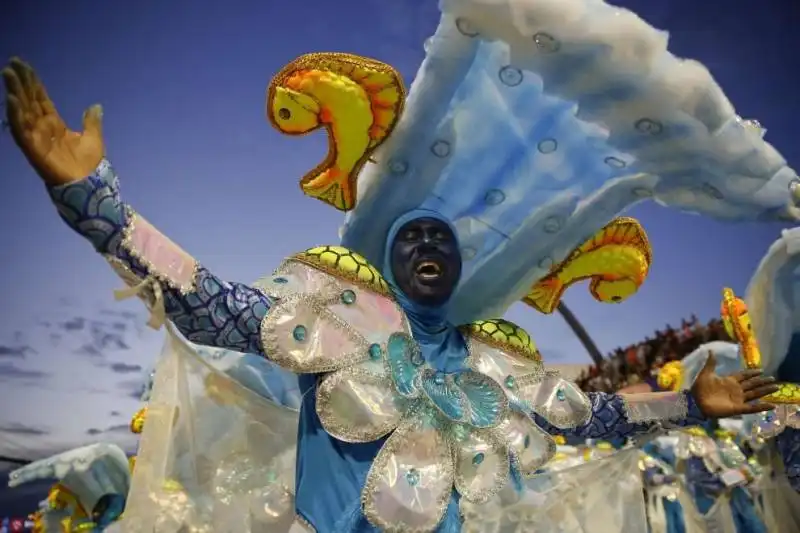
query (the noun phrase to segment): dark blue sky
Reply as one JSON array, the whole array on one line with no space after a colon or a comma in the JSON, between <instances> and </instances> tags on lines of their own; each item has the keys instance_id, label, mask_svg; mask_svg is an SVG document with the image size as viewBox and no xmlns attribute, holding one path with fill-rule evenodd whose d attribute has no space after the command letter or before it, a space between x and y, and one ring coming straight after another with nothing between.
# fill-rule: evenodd
<instances>
[{"instance_id":1,"label":"dark blue sky","mask_svg":"<svg viewBox=\"0 0 800 533\"><path fill-rule=\"evenodd\" d=\"M341 218L337 212L302 196L296 182L324 154L325 142L320 136L299 140L277 134L264 117L264 93L271 75L297 55L312 51L343 51L372 56L398 67L409 84L423 56L422 42L433 33L439 17L433 0L298 0L291 2L245 0L194 2L183 0L155 3L76 1L67 2L11 0L0 19L0 59L20 54L36 67L68 123L77 128L83 108L98 102L105 106L105 130L109 154L121 176L125 198L157 226L223 277L248 282L272 270L283 256L314 245L335 242ZM758 119L768 130L767 139L797 168L800 164L800 103L794 74L800 69L800 8L791 0L736 2L717 0L629 0L617 3L633 9L654 26L671 31L671 51L706 64L743 117ZM630 214L640 219L651 237L655 258L651 276L638 295L619 307L596 304L582 287L573 289L567 300L605 351L630 342L696 311L705 320L717 312L721 287L728 284L741 294L756 264L783 226L775 224L727 224L646 204L637 206ZM3 251L0 310L3 318L2 342L28 336L36 318L96 312L112 305L111 291L121 284L88 246L61 226L40 184L9 137L0 137L0 247ZM121 379L104 363L83 363L59 346L7 363L49 375L48 395L26 386L27 393L0 391L0 405L27 401L23 418L55 431L60 411L42 415L61 399L73 409L98 403L78 397L67 383ZM511 318L530 329L546 357L578 362L587 356L558 317L535 317L533 310L513 309ZM159 335L139 336L129 349L114 356L146 367L155 359ZM111 427L99 411L83 415ZM0 421L23 422L1 413ZM69 302L76 310L65 310L58 302ZM139 309L135 304L124 304L116 309Z\"/></svg>"}]
</instances>

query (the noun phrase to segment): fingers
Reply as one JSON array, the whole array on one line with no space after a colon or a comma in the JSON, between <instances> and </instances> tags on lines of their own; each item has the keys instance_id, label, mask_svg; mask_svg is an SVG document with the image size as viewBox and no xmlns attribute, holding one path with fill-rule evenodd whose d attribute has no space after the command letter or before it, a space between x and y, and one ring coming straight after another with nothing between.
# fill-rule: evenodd
<instances>
[{"instance_id":1,"label":"fingers","mask_svg":"<svg viewBox=\"0 0 800 533\"><path fill-rule=\"evenodd\" d=\"M29 75L33 90L33 97L40 106L44 115L54 115L59 116L52 101L47 93L44 85L39 78L34 69L28 66Z\"/></svg>"},{"instance_id":2,"label":"fingers","mask_svg":"<svg viewBox=\"0 0 800 533\"><path fill-rule=\"evenodd\" d=\"M740 381L740 385L744 391L748 391L753 389L767 385L774 385L775 381L774 378L761 375L759 375L742 381Z\"/></svg>"},{"instance_id":3,"label":"fingers","mask_svg":"<svg viewBox=\"0 0 800 533\"><path fill-rule=\"evenodd\" d=\"M733 377L740 383L744 382L753 378L763 375L763 370L759 369L749 369L736 373Z\"/></svg>"},{"instance_id":4,"label":"fingers","mask_svg":"<svg viewBox=\"0 0 800 533\"><path fill-rule=\"evenodd\" d=\"M26 93L22 85L22 83L16 71L10 66L2 69L2 75L7 94L9 97L14 96L20 104L20 109L27 107L28 103Z\"/></svg>"},{"instance_id":5,"label":"fingers","mask_svg":"<svg viewBox=\"0 0 800 533\"><path fill-rule=\"evenodd\" d=\"M6 107L7 117L12 134L16 136L22 132L25 126L25 119L24 114L22 111L22 106L18 98L14 95L9 93L6 100Z\"/></svg>"},{"instance_id":6,"label":"fingers","mask_svg":"<svg viewBox=\"0 0 800 533\"><path fill-rule=\"evenodd\" d=\"M87 109L83 117L83 126L84 134L91 136L102 137L102 114L103 116L102 106L98 105L94 105Z\"/></svg>"},{"instance_id":7,"label":"fingers","mask_svg":"<svg viewBox=\"0 0 800 533\"><path fill-rule=\"evenodd\" d=\"M24 90L29 103L32 104L36 101L35 87L33 79L35 78L32 68L18 57L13 57L10 62L10 65L17 75L17 76L21 83L22 89Z\"/></svg>"},{"instance_id":8,"label":"fingers","mask_svg":"<svg viewBox=\"0 0 800 533\"><path fill-rule=\"evenodd\" d=\"M744 395L745 401L751 401L759 399L763 397L775 393L780 389L777 385L765 385L746 391Z\"/></svg>"}]
</instances>

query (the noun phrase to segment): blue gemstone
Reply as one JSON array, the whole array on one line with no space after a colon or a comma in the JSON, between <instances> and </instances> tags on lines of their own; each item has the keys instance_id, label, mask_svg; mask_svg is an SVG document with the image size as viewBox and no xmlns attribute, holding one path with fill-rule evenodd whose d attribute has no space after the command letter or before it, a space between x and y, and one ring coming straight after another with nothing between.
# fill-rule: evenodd
<instances>
[{"instance_id":1,"label":"blue gemstone","mask_svg":"<svg viewBox=\"0 0 800 533\"><path fill-rule=\"evenodd\" d=\"M440 385L444 384L444 382L445 380L443 375L438 373L434 376L433 382L434 381L435 384Z\"/></svg>"},{"instance_id":2,"label":"blue gemstone","mask_svg":"<svg viewBox=\"0 0 800 533\"><path fill-rule=\"evenodd\" d=\"M288 280L286 278L282 277L275 277L274 279L273 277L273 282L277 284L284 284L288 283Z\"/></svg>"},{"instance_id":3,"label":"blue gemstone","mask_svg":"<svg viewBox=\"0 0 800 533\"><path fill-rule=\"evenodd\" d=\"M371 346L370 344L368 351L369 351L369 355L372 360L378 360L381 358L382 354L382 350L380 345L378 344L372 344Z\"/></svg>"},{"instance_id":4,"label":"blue gemstone","mask_svg":"<svg viewBox=\"0 0 800 533\"><path fill-rule=\"evenodd\" d=\"M556 393L556 396L559 401L563 401L566 399L566 395L563 389L559 388Z\"/></svg>"},{"instance_id":5,"label":"blue gemstone","mask_svg":"<svg viewBox=\"0 0 800 533\"><path fill-rule=\"evenodd\" d=\"M420 480L420 475L416 468L411 468L405 475L407 483L411 486L416 486Z\"/></svg>"},{"instance_id":6,"label":"blue gemstone","mask_svg":"<svg viewBox=\"0 0 800 533\"><path fill-rule=\"evenodd\" d=\"M306 327L302 325L299 325L294 328L293 333L293 337L296 341L301 342L305 341L307 332Z\"/></svg>"},{"instance_id":7,"label":"blue gemstone","mask_svg":"<svg viewBox=\"0 0 800 533\"><path fill-rule=\"evenodd\" d=\"M341 300L343 304L349 305L353 304L356 300L356 295L354 291L350 290L344 290L341 295Z\"/></svg>"},{"instance_id":8,"label":"blue gemstone","mask_svg":"<svg viewBox=\"0 0 800 533\"><path fill-rule=\"evenodd\" d=\"M507 388L514 388L515 384L515 377L510 375L505 378L505 384Z\"/></svg>"},{"instance_id":9,"label":"blue gemstone","mask_svg":"<svg viewBox=\"0 0 800 533\"><path fill-rule=\"evenodd\" d=\"M480 465L483 461L485 457L484 453L480 452L477 452L473 458L472 462L474 466Z\"/></svg>"}]
</instances>

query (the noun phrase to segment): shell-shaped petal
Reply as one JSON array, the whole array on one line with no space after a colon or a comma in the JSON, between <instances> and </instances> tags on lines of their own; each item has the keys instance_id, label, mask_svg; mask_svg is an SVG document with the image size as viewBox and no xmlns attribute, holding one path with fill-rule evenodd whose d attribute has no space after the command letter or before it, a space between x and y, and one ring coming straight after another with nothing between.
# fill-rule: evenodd
<instances>
[{"instance_id":1,"label":"shell-shaped petal","mask_svg":"<svg viewBox=\"0 0 800 533\"><path fill-rule=\"evenodd\" d=\"M540 428L526 415L513 411L509 415L497 429L497 435L506 439L509 450L515 457L517 467L524 476L531 476L540 468L547 463L555 456L557 447L551 436Z\"/></svg>"},{"instance_id":2,"label":"shell-shaped petal","mask_svg":"<svg viewBox=\"0 0 800 533\"><path fill-rule=\"evenodd\" d=\"M427 396L436 408L452 421L466 423L477 428L487 428L497 426L506 414L508 409L508 400L501 386L491 378L470 370L454 374L446 374L429 369L424 369L420 380L422 388Z\"/></svg>"},{"instance_id":3,"label":"shell-shaped petal","mask_svg":"<svg viewBox=\"0 0 800 533\"><path fill-rule=\"evenodd\" d=\"M262 285L262 290L276 292L274 285L286 285L286 289L262 322L261 337L264 350L275 363L296 373L318 373L334 371L368 359L372 349L384 347L393 333L408 331L408 325L401 309L387 296L301 263L289 261L270 280L270 286Z\"/></svg>"},{"instance_id":4,"label":"shell-shaped petal","mask_svg":"<svg viewBox=\"0 0 800 533\"><path fill-rule=\"evenodd\" d=\"M585 393L579 389L576 384L560 377L557 372L547 372L542 375L528 379L524 378L516 381L514 385L516 395L523 403L556 427L563 429L575 427L586 423L592 415L591 402Z\"/></svg>"},{"instance_id":5,"label":"shell-shaped petal","mask_svg":"<svg viewBox=\"0 0 800 533\"><path fill-rule=\"evenodd\" d=\"M477 428L490 428L499 424L508 413L508 399L501 386L495 381L489 377L473 371L466 371L456 375L455 380L465 397L468 411L468 423Z\"/></svg>"},{"instance_id":6,"label":"shell-shaped petal","mask_svg":"<svg viewBox=\"0 0 800 533\"><path fill-rule=\"evenodd\" d=\"M455 487L464 499L473 503L485 503L502 489L508 481L509 465L508 447L490 433L471 430L461 442L455 454Z\"/></svg>"},{"instance_id":7,"label":"shell-shaped petal","mask_svg":"<svg viewBox=\"0 0 800 533\"><path fill-rule=\"evenodd\" d=\"M387 343L386 361L396 389L399 394L409 398L418 396L420 392L417 379L420 367L424 363L415 340L408 335L400 333L395 333L390 336Z\"/></svg>"},{"instance_id":8,"label":"shell-shaped petal","mask_svg":"<svg viewBox=\"0 0 800 533\"><path fill-rule=\"evenodd\" d=\"M364 514L373 525L383 531L398 533L409 531L433 531L442 518L449 502L454 481L453 455L449 442L439 430L426 422L424 417L409 417L402 422L398 428L387 440L371 466L362 495L362 505Z\"/></svg>"},{"instance_id":9,"label":"shell-shaped petal","mask_svg":"<svg viewBox=\"0 0 800 533\"><path fill-rule=\"evenodd\" d=\"M347 442L370 442L384 436L397 427L402 415L403 409L400 403L402 399L392 388L391 379L388 375L371 372L367 364L338 371L325 377L320 384L317 391L316 410L324 429L335 438Z\"/></svg>"},{"instance_id":10,"label":"shell-shaped petal","mask_svg":"<svg viewBox=\"0 0 800 533\"><path fill-rule=\"evenodd\" d=\"M456 383L454 375L441 373L428 368L423 370L420 382L422 389L428 398L435 407L450 420L458 422L466 421L468 415L465 396Z\"/></svg>"}]
</instances>

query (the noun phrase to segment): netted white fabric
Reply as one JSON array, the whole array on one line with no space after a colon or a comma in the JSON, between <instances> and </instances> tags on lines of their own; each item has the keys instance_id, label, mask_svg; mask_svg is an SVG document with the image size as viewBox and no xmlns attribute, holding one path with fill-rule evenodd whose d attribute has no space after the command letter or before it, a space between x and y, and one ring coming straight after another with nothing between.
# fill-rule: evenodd
<instances>
[{"instance_id":1,"label":"netted white fabric","mask_svg":"<svg viewBox=\"0 0 800 533\"><path fill-rule=\"evenodd\" d=\"M126 533L166 533L181 532L250 533L287 531L294 517L293 499L297 412L271 403L241 386L203 360L188 344L170 332L158 367L127 506L121 525Z\"/></svg>"},{"instance_id":2,"label":"netted white fabric","mask_svg":"<svg viewBox=\"0 0 800 533\"><path fill-rule=\"evenodd\" d=\"M564 469L543 474L528 480L526 484L528 489L520 497L510 486L503 490L495 499L484 505L462 504L462 512L465 518L464 531L471 533L639 533L648 531L647 526L640 471L638 466L639 450L632 449L623 451L607 458Z\"/></svg>"}]
</instances>

